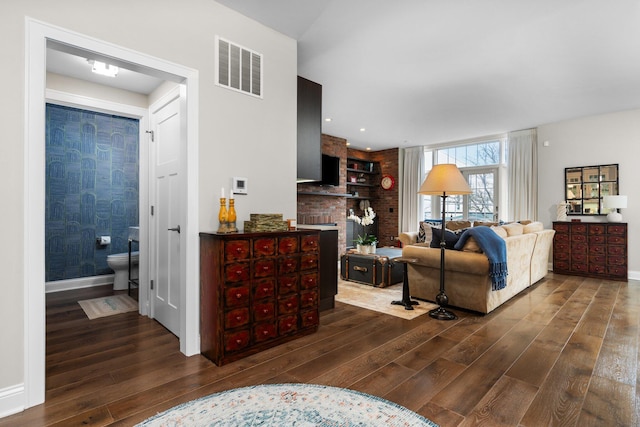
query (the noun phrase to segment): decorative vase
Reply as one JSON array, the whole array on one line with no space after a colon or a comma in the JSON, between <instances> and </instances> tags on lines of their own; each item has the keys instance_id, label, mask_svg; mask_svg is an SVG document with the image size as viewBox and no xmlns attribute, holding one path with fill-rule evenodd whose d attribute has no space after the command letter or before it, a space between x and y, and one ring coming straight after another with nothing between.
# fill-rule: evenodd
<instances>
[{"instance_id":1,"label":"decorative vase","mask_svg":"<svg viewBox=\"0 0 640 427\"><path fill-rule=\"evenodd\" d=\"M369 254L370 252L370 245L361 244L357 244L357 249L358 253L363 254Z\"/></svg>"},{"instance_id":2,"label":"decorative vase","mask_svg":"<svg viewBox=\"0 0 640 427\"><path fill-rule=\"evenodd\" d=\"M567 219L567 213L569 206L569 204L565 202L562 202L557 205L557 221L566 221Z\"/></svg>"},{"instance_id":3,"label":"decorative vase","mask_svg":"<svg viewBox=\"0 0 640 427\"><path fill-rule=\"evenodd\" d=\"M374 244L357 244L357 252L361 254L375 254L376 252L376 245Z\"/></svg>"}]
</instances>

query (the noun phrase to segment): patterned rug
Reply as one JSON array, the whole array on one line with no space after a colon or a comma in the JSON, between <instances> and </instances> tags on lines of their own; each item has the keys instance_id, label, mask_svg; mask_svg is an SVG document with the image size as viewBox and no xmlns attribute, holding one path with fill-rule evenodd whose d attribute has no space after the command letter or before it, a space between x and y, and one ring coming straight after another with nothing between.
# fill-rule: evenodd
<instances>
[{"instance_id":1,"label":"patterned rug","mask_svg":"<svg viewBox=\"0 0 640 427\"><path fill-rule=\"evenodd\" d=\"M300 426L353 427L358 426L411 427L428 426L432 427L437 425L425 418L399 405L381 398L352 390L312 384L275 384L252 386L225 391L182 404L146 420L138 425L142 427L215 426L242 427L254 426L267 427Z\"/></svg>"},{"instance_id":2,"label":"patterned rug","mask_svg":"<svg viewBox=\"0 0 640 427\"><path fill-rule=\"evenodd\" d=\"M89 319L93 319L138 310L138 302L125 294L119 294L111 296L79 301L77 302L82 308Z\"/></svg>"},{"instance_id":3,"label":"patterned rug","mask_svg":"<svg viewBox=\"0 0 640 427\"><path fill-rule=\"evenodd\" d=\"M379 288L354 282L346 281L339 278L338 283L338 293L335 298L338 301L348 304L376 311L409 320L413 319L437 307L437 305L420 300L418 305L414 305L414 310L406 310L402 305L392 305L391 301L402 300L402 283L397 284L384 288Z\"/></svg>"}]
</instances>

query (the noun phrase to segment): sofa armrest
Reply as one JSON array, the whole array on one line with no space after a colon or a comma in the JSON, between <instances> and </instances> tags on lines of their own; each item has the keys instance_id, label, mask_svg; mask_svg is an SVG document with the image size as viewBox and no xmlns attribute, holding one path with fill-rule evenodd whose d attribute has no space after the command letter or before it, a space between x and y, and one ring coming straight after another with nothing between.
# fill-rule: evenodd
<instances>
[{"instance_id":1,"label":"sofa armrest","mask_svg":"<svg viewBox=\"0 0 640 427\"><path fill-rule=\"evenodd\" d=\"M403 248L404 247L410 245L417 244L418 232L401 232L399 236L399 240L401 243Z\"/></svg>"},{"instance_id":2,"label":"sofa armrest","mask_svg":"<svg viewBox=\"0 0 640 427\"><path fill-rule=\"evenodd\" d=\"M447 249L445 256L445 269L448 270L480 275L488 275L489 271L489 263L487 258L484 254ZM438 269L440 268L441 257L441 249L437 248L424 247L413 245L403 248L402 256L408 258L412 258L416 259L415 265Z\"/></svg>"},{"instance_id":3,"label":"sofa armrest","mask_svg":"<svg viewBox=\"0 0 640 427\"><path fill-rule=\"evenodd\" d=\"M550 229L546 229L542 231L536 232L537 237L531 260L531 282L534 283L546 276L549 269L549 265L551 262L551 249L553 245L553 239L555 234L555 230Z\"/></svg>"}]
</instances>

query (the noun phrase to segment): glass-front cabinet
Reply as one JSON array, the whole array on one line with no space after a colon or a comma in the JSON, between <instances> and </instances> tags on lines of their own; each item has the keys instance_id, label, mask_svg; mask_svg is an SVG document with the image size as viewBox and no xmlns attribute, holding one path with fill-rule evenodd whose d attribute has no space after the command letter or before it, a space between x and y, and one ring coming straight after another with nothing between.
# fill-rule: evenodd
<instances>
[{"instance_id":1,"label":"glass-front cabinet","mask_svg":"<svg viewBox=\"0 0 640 427\"><path fill-rule=\"evenodd\" d=\"M568 215L602 215L610 213L611 209L604 208L603 203L603 197L610 195L618 195L618 164L565 168L565 197L568 204Z\"/></svg>"}]
</instances>

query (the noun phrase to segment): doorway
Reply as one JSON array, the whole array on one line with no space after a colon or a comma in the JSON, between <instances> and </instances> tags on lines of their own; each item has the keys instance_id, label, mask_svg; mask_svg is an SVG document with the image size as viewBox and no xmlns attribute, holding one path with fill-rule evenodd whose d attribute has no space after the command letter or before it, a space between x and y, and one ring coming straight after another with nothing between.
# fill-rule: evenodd
<instances>
[{"instance_id":1,"label":"doorway","mask_svg":"<svg viewBox=\"0 0 640 427\"><path fill-rule=\"evenodd\" d=\"M181 83L181 96L187 104L185 123L187 144L181 148L184 154L182 162L185 173L182 182L181 203L185 208L182 214L180 283L181 281L180 351L188 356L199 353L198 230L198 190L197 186L198 168L197 156L198 148L198 71L174 64L32 19L26 18L25 107L25 186L24 283L24 408L45 402L45 356L44 233L44 162L46 54L47 42L55 42L93 52L118 61L138 66L150 72ZM143 220L147 216L141 215L141 240L148 240L147 224L143 229Z\"/></svg>"}]
</instances>

